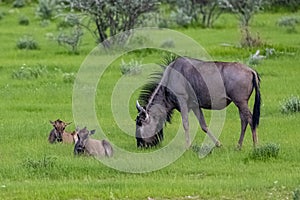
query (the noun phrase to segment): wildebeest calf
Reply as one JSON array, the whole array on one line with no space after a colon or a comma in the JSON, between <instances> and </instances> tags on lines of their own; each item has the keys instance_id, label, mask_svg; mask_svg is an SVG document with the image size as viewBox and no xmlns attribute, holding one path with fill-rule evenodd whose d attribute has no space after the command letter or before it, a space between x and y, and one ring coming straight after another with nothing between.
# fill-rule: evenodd
<instances>
[{"instance_id":1,"label":"wildebeest calf","mask_svg":"<svg viewBox=\"0 0 300 200\"><path fill-rule=\"evenodd\" d=\"M98 140L90 138L89 136L95 133L95 130L88 131L86 127L82 128L84 129L79 130L79 128L76 129L76 132L74 136L75 139L77 135L77 140L74 147L74 153L75 155L82 154L90 155L94 156L101 157L105 156L110 157L113 155L113 149L111 145L108 141L104 140Z\"/></svg>"},{"instance_id":2,"label":"wildebeest calf","mask_svg":"<svg viewBox=\"0 0 300 200\"><path fill-rule=\"evenodd\" d=\"M62 121L59 119L57 119L57 120L53 122L50 119L50 122L53 126L54 127L51 131L49 135L48 140L51 143L57 142L70 143L74 143L74 137L75 131L71 133L69 133L65 132L65 128L70 124L71 124L71 122L67 123Z\"/></svg>"}]
</instances>

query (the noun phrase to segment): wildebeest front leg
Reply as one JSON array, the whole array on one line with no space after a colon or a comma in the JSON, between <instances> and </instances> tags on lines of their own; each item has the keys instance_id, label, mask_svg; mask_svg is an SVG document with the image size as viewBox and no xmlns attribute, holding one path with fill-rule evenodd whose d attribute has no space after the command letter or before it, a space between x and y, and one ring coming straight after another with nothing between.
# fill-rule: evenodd
<instances>
[{"instance_id":1,"label":"wildebeest front leg","mask_svg":"<svg viewBox=\"0 0 300 200\"><path fill-rule=\"evenodd\" d=\"M221 145L220 141L209 131L206 123L204 117L203 113L201 109L197 107L192 109L197 118L202 129L211 139L217 147L220 147Z\"/></svg>"}]
</instances>

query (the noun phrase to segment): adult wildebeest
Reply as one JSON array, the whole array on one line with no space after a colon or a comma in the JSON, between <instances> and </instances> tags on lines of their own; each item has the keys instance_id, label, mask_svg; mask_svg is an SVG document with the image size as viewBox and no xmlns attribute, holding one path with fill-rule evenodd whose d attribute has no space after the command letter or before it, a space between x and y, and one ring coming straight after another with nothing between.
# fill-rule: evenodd
<instances>
[{"instance_id":1,"label":"adult wildebeest","mask_svg":"<svg viewBox=\"0 0 300 200\"><path fill-rule=\"evenodd\" d=\"M75 143L74 150L74 154L76 155L80 154L84 154L101 157L105 156L110 157L113 155L113 149L111 145L108 141L104 140L98 140L90 138L89 136L95 133L95 129L90 131L85 127L84 128L80 130L78 127L76 130L77 142Z\"/></svg>"},{"instance_id":2,"label":"adult wildebeest","mask_svg":"<svg viewBox=\"0 0 300 200\"><path fill-rule=\"evenodd\" d=\"M191 109L196 116L202 129L212 140L216 146L222 145L217 138L208 130L201 108L217 110L223 109L232 102L238 107L241 121L241 132L237 147L241 148L246 128L248 123L251 125L252 135L254 145L258 142L256 130L259 123L261 99L259 90L260 78L256 71L240 63L232 62L208 62L186 57L178 57L168 61L165 71L159 76L158 81L146 84L142 90L139 100L143 101L144 107L140 105L137 100L136 107L138 111L138 115L136 119L136 139L138 147L147 147L157 145L163 138L163 127L166 121L170 121L171 116L174 109L178 110L181 114L187 145L190 146L188 113ZM252 115L248 107L248 101L252 93L255 88L255 101Z\"/></svg>"},{"instance_id":3,"label":"adult wildebeest","mask_svg":"<svg viewBox=\"0 0 300 200\"><path fill-rule=\"evenodd\" d=\"M59 119L57 119L57 120L53 122L50 119L50 124L52 124L54 128L51 131L49 135L48 140L51 143L58 142L69 143L73 143L74 141L74 136L75 132L69 133L65 132L65 128L70 124L71 124L71 122L67 123L62 121Z\"/></svg>"}]
</instances>

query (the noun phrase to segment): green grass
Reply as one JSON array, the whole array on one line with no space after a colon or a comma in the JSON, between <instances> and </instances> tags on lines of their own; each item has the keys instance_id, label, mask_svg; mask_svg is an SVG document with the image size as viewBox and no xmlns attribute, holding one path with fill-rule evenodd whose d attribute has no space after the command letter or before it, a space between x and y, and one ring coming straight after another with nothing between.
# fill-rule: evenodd
<instances>
[{"instance_id":1,"label":"green grass","mask_svg":"<svg viewBox=\"0 0 300 200\"><path fill-rule=\"evenodd\" d=\"M0 34L2 42L0 46L0 137L0 199L146 199L150 197L156 199L246 199L291 199L295 190L300 187L300 150L299 143L300 117L299 113L285 115L280 112L280 102L292 95L300 95L300 74L299 65L300 47L299 34L290 34L276 25L276 21L285 14L258 14L252 22L252 30L259 32L263 40L278 52L277 56L264 60L254 68L262 75L261 90L263 100L260 125L258 131L260 144L272 143L280 145L279 157L262 161L248 158L253 149L250 129L246 133L243 149L239 151L235 150L239 137L240 125L237 108L233 105L229 106L226 113L226 120L220 137L223 147L216 149L208 156L201 160L192 149L186 152L177 160L165 168L154 172L133 174L119 171L108 167L95 159L87 157L73 157L73 145L61 144L50 145L46 140L52 127L48 121L59 118L66 121L73 121L72 102L73 86L72 81L65 81L65 74L76 73L87 55L95 46L95 40L86 32L78 54L73 54L47 38L47 34L51 33L55 35L58 31L54 20L46 27L40 26L40 22L34 15L34 6L11 10L10 6L1 6L0 11L6 13L0 21ZM105 71L98 85L95 100L96 113L98 120L110 141L116 145L130 152L140 153L156 151L158 149L142 150L136 149L135 139L121 130L112 114L111 99L116 83L122 76L120 69L121 60L128 62L133 58L146 63L155 63L160 61L161 53L132 53L117 60ZM258 49L242 49L235 47L239 44L240 34L236 17L224 14L216 24L216 29L203 29L197 28L179 29L179 31L191 37L201 44L214 59L218 60L247 62L250 55ZM36 78L22 79L13 78L13 73L19 70L24 64L33 69L39 66L45 66L48 72ZM28 33L39 43L39 50L20 50L16 48L17 39ZM173 138L181 122L179 113L175 112L172 124L167 125L165 132L165 140L162 146L166 146ZM137 88L129 99L129 110L130 118L122 119L124 123L135 129L134 119L136 115L135 102L139 92ZM28 26L18 25L18 18L25 14L31 22ZM193 144L201 144L205 136L199 128ZM137 81L137 76L127 76L126 83ZM210 111L205 111L207 122L210 123ZM74 123L66 128L70 131L76 127ZM253 98L251 98L249 107L253 107ZM94 138L101 138L97 131ZM233 46L221 46L224 42Z\"/></svg>"}]
</instances>

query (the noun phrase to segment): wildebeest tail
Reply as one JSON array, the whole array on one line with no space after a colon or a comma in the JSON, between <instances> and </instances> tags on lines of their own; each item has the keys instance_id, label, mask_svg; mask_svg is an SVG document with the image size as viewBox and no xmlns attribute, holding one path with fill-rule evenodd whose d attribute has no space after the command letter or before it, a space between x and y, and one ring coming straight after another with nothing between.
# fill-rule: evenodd
<instances>
[{"instance_id":1,"label":"wildebeest tail","mask_svg":"<svg viewBox=\"0 0 300 200\"><path fill-rule=\"evenodd\" d=\"M113 149L111 145L108 141L104 140L102 140L102 144L105 150L105 154L107 157L111 157L113 154Z\"/></svg>"},{"instance_id":2,"label":"wildebeest tail","mask_svg":"<svg viewBox=\"0 0 300 200\"><path fill-rule=\"evenodd\" d=\"M252 129L254 129L259 125L260 113L261 102L260 85L260 78L257 72L253 72L253 81L252 79L254 90L255 88L255 100L253 109L252 122Z\"/></svg>"}]
</instances>

